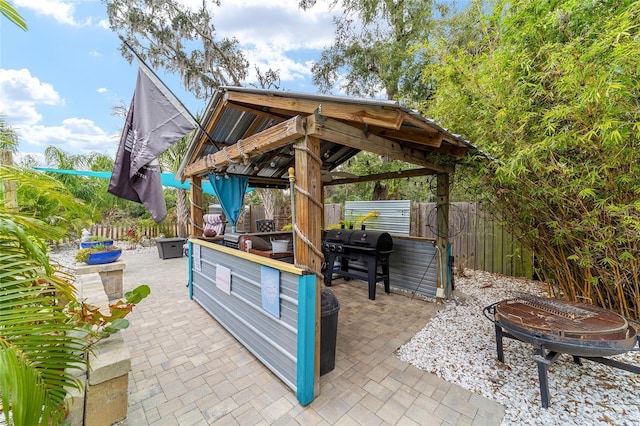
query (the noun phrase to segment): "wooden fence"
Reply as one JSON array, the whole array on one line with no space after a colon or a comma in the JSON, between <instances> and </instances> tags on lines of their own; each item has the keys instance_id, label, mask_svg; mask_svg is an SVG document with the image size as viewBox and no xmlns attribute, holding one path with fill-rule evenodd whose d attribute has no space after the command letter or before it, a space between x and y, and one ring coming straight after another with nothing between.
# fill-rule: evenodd
<instances>
[{"instance_id":1,"label":"wooden fence","mask_svg":"<svg viewBox=\"0 0 640 426\"><path fill-rule=\"evenodd\" d=\"M455 259L455 268L462 267L511 276L531 278L533 274L533 253L481 208L482 204L460 202L450 204L449 219L449 238L452 245L452 254ZM420 203L412 202L411 206L410 219L411 217L410 236L436 239L436 203ZM337 223L343 218L342 205L338 204L325 205L325 225Z\"/></svg>"},{"instance_id":2,"label":"wooden fence","mask_svg":"<svg viewBox=\"0 0 640 426\"><path fill-rule=\"evenodd\" d=\"M506 231L502 225L488 214L480 203L471 203L459 202L450 204L449 217L449 238L452 245L452 253L455 258L455 266L479 270L511 276L533 278L533 254L532 250L524 246L520 240ZM411 235L429 238L436 238L436 203L412 203L411 222Z\"/></svg>"},{"instance_id":3,"label":"wooden fence","mask_svg":"<svg viewBox=\"0 0 640 426\"><path fill-rule=\"evenodd\" d=\"M527 248L516 238L505 231L503 227L484 212L481 203L451 203L450 210L449 238L452 244L452 253L455 259L455 268L462 267L511 276L531 278L533 274L533 255L531 250ZM411 219L411 236L436 239L436 203L412 203L410 215ZM168 238L179 236L176 222L145 228L137 228L138 235L156 239L161 235ZM89 228L92 234L119 240L126 239L128 228L97 224ZM339 204L326 204L324 210L324 220L325 226L337 223L343 218L343 206ZM251 206L247 217L242 218L242 222L248 222L250 232L256 232L255 225L256 220L265 218L263 206ZM291 222L288 205L287 208L275 213L276 229L280 229ZM243 224L239 229L246 229Z\"/></svg>"}]
</instances>

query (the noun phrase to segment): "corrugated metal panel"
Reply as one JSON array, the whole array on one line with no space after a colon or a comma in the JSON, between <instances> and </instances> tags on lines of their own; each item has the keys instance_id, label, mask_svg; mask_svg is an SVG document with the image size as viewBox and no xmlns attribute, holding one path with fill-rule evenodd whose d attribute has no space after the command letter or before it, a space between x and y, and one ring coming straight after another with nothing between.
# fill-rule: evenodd
<instances>
[{"instance_id":1,"label":"corrugated metal panel","mask_svg":"<svg viewBox=\"0 0 640 426\"><path fill-rule=\"evenodd\" d=\"M371 212L375 211L379 213L378 217L367 219L365 223L366 229L385 231L395 235L410 235L410 200L386 200L382 201L349 201L345 202L345 211L344 216L346 222L354 222Z\"/></svg>"},{"instance_id":2,"label":"corrugated metal panel","mask_svg":"<svg viewBox=\"0 0 640 426\"><path fill-rule=\"evenodd\" d=\"M437 252L432 240L417 238L404 238L401 236L393 235L393 252L390 256L389 260L390 266L390 286L401 289L410 293L435 298L436 294L437 276L437 264L438 260L437 256Z\"/></svg>"},{"instance_id":3,"label":"corrugated metal panel","mask_svg":"<svg viewBox=\"0 0 640 426\"><path fill-rule=\"evenodd\" d=\"M193 298L289 387L296 392L297 354L298 276L285 271L280 271L280 318L276 318L262 308L260 276L261 265L202 245L201 250L201 271L193 270ZM231 295L228 295L215 286L216 264L223 264L232 270L231 285Z\"/></svg>"}]
</instances>

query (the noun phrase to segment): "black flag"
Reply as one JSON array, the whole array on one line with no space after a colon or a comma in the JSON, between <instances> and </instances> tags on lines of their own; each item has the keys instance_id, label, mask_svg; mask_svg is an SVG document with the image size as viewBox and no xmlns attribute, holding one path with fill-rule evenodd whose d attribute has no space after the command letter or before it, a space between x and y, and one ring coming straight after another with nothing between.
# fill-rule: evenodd
<instances>
[{"instance_id":1,"label":"black flag","mask_svg":"<svg viewBox=\"0 0 640 426\"><path fill-rule=\"evenodd\" d=\"M156 222L161 222L166 216L166 206L163 194L158 156L196 127L197 123L180 102L170 93L142 61L139 66L135 91L128 113L115 160L113 171L109 185L108 192L119 197L144 204Z\"/></svg>"}]
</instances>

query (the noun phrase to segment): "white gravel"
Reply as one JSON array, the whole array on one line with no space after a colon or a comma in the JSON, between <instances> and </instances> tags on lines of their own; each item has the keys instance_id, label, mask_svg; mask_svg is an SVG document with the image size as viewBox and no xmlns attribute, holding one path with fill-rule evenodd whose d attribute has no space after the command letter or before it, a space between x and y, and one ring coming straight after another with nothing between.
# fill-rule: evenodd
<instances>
[{"instance_id":1,"label":"white gravel","mask_svg":"<svg viewBox=\"0 0 640 426\"><path fill-rule=\"evenodd\" d=\"M465 271L465 277L455 277L456 296L419 332L397 351L398 358L420 369L431 372L448 381L503 404L507 410L502 425L640 425L640 376L621 370L585 360L582 366L575 365L571 356L564 354L548 368L550 407L546 410L541 407L537 363L530 357L535 354L532 345L507 338L503 339L505 365L496 360L495 333L493 323L484 317L482 311L484 307L504 299L514 297L523 292L541 296L547 295L538 282L497 275L479 271ZM640 351L611 357L623 362L640 366Z\"/></svg>"}]
</instances>

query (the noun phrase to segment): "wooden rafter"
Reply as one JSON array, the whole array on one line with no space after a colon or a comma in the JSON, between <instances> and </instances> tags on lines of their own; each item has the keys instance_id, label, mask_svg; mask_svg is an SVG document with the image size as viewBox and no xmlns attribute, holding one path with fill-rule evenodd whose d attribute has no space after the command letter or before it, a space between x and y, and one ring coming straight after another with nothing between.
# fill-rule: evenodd
<instances>
[{"instance_id":1,"label":"wooden rafter","mask_svg":"<svg viewBox=\"0 0 640 426\"><path fill-rule=\"evenodd\" d=\"M249 157L283 147L290 142L305 135L303 124L304 120L301 117L297 116L273 126L261 132L239 141L235 144L215 153L206 156L188 165L185 169L183 175L187 177L204 173L217 168L225 168L232 162L239 162L244 160L243 153Z\"/></svg>"},{"instance_id":2,"label":"wooden rafter","mask_svg":"<svg viewBox=\"0 0 640 426\"><path fill-rule=\"evenodd\" d=\"M301 115L314 113L320 106L322 115L328 117L388 128L400 128L406 114L396 109L385 108L380 106L370 106L359 104L347 104L335 102L287 98L279 96L260 95L229 91L225 95L225 99L228 103L251 105L258 105L262 107L280 109L284 111L293 111Z\"/></svg>"},{"instance_id":3,"label":"wooden rafter","mask_svg":"<svg viewBox=\"0 0 640 426\"><path fill-rule=\"evenodd\" d=\"M358 149L368 151L373 153L424 167L440 173L447 173L453 171L453 166L444 166L436 164L428 159L425 151L403 147L398 143L378 136L373 134L365 135L362 130L336 120L329 118L312 115L307 118L307 135L315 135L323 139L336 143Z\"/></svg>"},{"instance_id":4,"label":"wooden rafter","mask_svg":"<svg viewBox=\"0 0 640 426\"><path fill-rule=\"evenodd\" d=\"M384 180L423 176L438 174L434 170L426 168L421 168L417 169L412 169L368 175L351 178L337 178L323 184L326 186L366 182Z\"/></svg>"}]
</instances>

